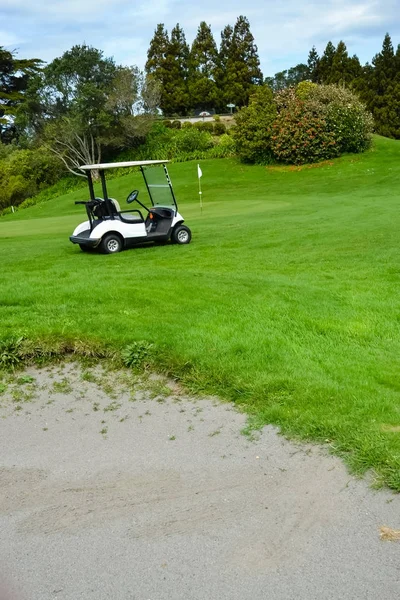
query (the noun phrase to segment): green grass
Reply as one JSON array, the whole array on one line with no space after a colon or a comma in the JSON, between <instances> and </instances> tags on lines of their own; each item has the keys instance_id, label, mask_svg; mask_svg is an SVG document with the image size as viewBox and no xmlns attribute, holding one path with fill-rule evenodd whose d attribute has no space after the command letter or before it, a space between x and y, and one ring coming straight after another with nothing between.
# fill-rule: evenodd
<instances>
[{"instance_id":1,"label":"green grass","mask_svg":"<svg viewBox=\"0 0 400 600\"><path fill-rule=\"evenodd\" d=\"M373 469L378 479L400 492L400 389L399 368L400 346L400 143L376 137L373 150L364 155L344 157L316 168L288 169L243 166L230 159L202 161L204 211L199 211L195 163L171 164L170 171L181 210L193 232L192 245L139 248L113 256L83 254L67 240L73 228L83 217L82 207L74 206L74 199L86 199L81 190L0 219L0 338L10 334L38 338L54 337L108 342L120 348L134 341L147 341L159 349L158 364L197 390L216 393L235 402L249 413L252 427L275 422L287 435L328 443L358 474ZM131 189L144 189L139 175L132 174L110 181L111 192L121 203Z\"/></svg>"}]
</instances>

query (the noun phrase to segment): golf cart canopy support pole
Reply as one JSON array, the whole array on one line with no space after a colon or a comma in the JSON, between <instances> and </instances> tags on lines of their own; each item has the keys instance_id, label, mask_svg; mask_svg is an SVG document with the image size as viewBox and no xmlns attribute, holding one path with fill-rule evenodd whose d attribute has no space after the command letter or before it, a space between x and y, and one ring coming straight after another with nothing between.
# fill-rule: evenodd
<instances>
[{"instance_id":1,"label":"golf cart canopy support pole","mask_svg":"<svg viewBox=\"0 0 400 600\"><path fill-rule=\"evenodd\" d=\"M90 199L93 200L95 199L94 192L93 183L91 175L91 171L87 171L86 175L87 175L88 186L89 188Z\"/></svg>"},{"instance_id":2,"label":"golf cart canopy support pole","mask_svg":"<svg viewBox=\"0 0 400 600\"><path fill-rule=\"evenodd\" d=\"M174 202L175 208L175 214L177 214L178 207L173 189L171 180L169 176L168 170L165 164L163 164L163 166L165 174L170 190Z\"/></svg>"},{"instance_id":3,"label":"golf cart canopy support pole","mask_svg":"<svg viewBox=\"0 0 400 600\"><path fill-rule=\"evenodd\" d=\"M100 170L100 175L104 200L105 201L108 213L111 219L114 219L114 215L113 212L110 207L110 202L108 196L106 183L105 174L104 170Z\"/></svg>"},{"instance_id":4,"label":"golf cart canopy support pole","mask_svg":"<svg viewBox=\"0 0 400 600\"><path fill-rule=\"evenodd\" d=\"M140 170L144 179L147 190L152 206L154 206L154 203L149 186L146 178L144 170L142 166L140 166Z\"/></svg>"}]
</instances>

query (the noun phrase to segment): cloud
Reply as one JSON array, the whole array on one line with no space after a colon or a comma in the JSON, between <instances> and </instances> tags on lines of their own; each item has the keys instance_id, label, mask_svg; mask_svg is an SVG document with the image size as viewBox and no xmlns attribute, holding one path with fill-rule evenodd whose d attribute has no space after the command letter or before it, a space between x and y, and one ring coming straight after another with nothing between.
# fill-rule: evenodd
<instances>
[{"instance_id":1,"label":"cloud","mask_svg":"<svg viewBox=\"0 0 400 600\"><path fill-rule=\"evenodd\" d=\"M45 0L35 4L30 0L0 0L0 44L12 49L18 48L20 56L34 56L49 61L58 56L75 44L85 42L102 49L107 56L113 56L118 63L144 66L148 46L157 24L163 22L169 31L178 21L184 29L189 43L194 39L200 21L204 20L211 25L217 44L220 39L220 31L227 24L234 24L237 16L244 13L250 20L252 32L258 45L262 68L267 75L306 60L309 50L315 44L320 53L329 39L335 43L344 38L350 53L357 53L364 63L380 50L384 34L389 30L395 43L400 36L400 17L398 9L399 0L333 0L300 2L292 0L278 3L274 0L250 0L243 6L243 0L204 0L194 3L183 0L143 0L128 2L121 0Z\"/></svg>"}]
</instances>

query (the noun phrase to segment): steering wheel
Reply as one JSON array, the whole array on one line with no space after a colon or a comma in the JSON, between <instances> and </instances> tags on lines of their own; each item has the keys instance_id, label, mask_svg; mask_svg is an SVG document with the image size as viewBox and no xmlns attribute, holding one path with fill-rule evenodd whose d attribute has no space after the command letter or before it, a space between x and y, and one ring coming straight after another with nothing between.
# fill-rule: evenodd
<instances>
[{"instance_id":1,"label":"steering wheel","mask_svg":"<svg viewBox=\"0 0 400 600\"><path fill-rule=\"evenodd\" d=\"M135 201L137 198L139 194L139 190L134 190L128 195L127 199L127 203L129 204Z\"/></svg>"}]
</instances>

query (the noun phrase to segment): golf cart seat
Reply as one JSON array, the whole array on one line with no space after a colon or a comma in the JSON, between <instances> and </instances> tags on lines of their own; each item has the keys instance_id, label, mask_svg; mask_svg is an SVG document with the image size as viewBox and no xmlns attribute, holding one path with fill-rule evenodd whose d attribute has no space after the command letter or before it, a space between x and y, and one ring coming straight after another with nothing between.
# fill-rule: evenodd
<instances>
[{"instance_id":1,"label":"golf cart seat","mask_svg":"<svg viewBox=\"0 0 400 600\"><path fill-rule=\"evenodd\" d=\"M114 211L113 211L115 215L118 215L121 220L125 222L134 223L142 223L143 219L138 216L121 210L119 203L116 199L112 198L109 198L112 207L113 207Z\"/></svg>"},{"instance_id":2,"label":"golf cart seat","mask_svg":"<svg viewBox=\"0 0 400 600\"><path fill-rule=\"evenodd\" d=\"M111 203L115 208L115 212L119 213L121 210L119 203L117 200L113 198L109 198L109 199Z\"/></svg>"}]
</instances>

